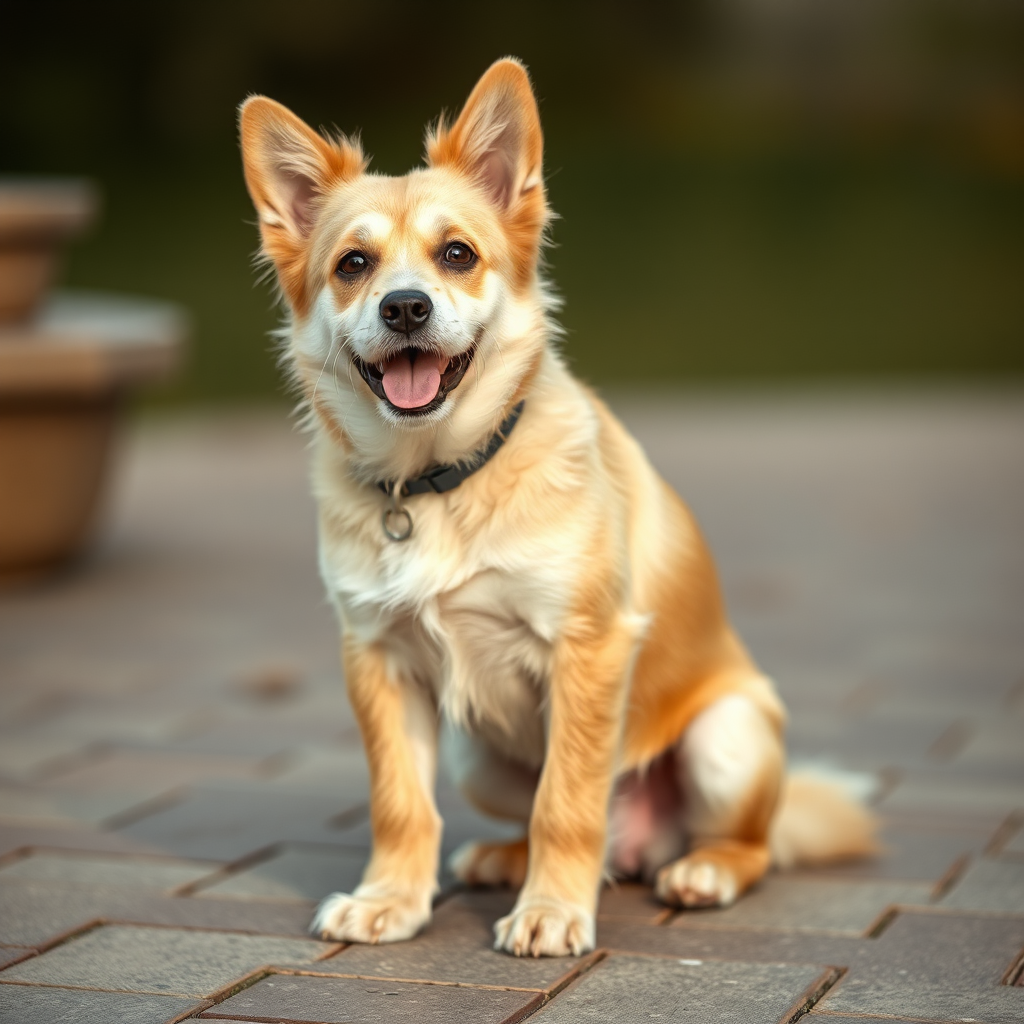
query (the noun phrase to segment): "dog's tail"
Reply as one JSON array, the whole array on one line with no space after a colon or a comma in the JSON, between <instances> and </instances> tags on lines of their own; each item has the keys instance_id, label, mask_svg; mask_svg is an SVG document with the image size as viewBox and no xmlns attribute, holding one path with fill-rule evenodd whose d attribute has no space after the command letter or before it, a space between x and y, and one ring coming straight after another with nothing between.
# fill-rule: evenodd
<instances>
[{"instance_id":1,"label":"dog's tail","mask_svg":"<svg viewBox=\"0 0 1024 1024\"><path fill-rule=\"evenodd\" d=\"M772 825L769 840L773 864L782 868L805 865L815 865L879 853L880 849L875 837L878 825L877 819L856 796L851 795L851 786L837 780L833 774L811 771L798 771L787 776L778 810Z\"/></svg>"}]
</instances>

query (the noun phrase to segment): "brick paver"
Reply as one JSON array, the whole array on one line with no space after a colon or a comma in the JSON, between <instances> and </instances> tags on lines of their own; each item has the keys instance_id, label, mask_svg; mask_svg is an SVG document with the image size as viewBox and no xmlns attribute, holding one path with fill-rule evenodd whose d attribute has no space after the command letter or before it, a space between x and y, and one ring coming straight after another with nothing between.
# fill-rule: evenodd
<instances>
[{"instance_id":1,"label":"brick paver","mask_svg":"<svg viewBox=\"0 0 1024 1024\"><path fill-rule=\"evenodd\" d=\"M728 911L667 912L639 885L606 890L599 909L597 953L579 960L516 960L491 950L491 924L510 907L510 893L458 893L447 876L432 926L409 944L346 948L314 942L304 932L317 898L354 884L368 851L365 763L340 683L335 625L316 576L314 519L301 440L279 412L180 417L146 424L131 436L112 506L114 523L89 563L48 584L0 596L0 1021L157 1024L200 1014L207 1020L384 1021L794 1020L1024 1021L1024 652L1024 394L993 390L870 394L623 397L617 405L665 474L691 503L716 553L733 617L789 704L792 757L859 773L883 817L884 856L869 861L774 876ZM447 852L469 838L511 834L472 812L443 777L438 783Z\"/></svg>"},{"instance_id":2,"label":"brick paver","mask_svg":"<svg viewBox=\"0 0 1024 1024\"><path fill-rule=\"evenodd\" d=\"M832 981L836 973L809 966L723 962L612 955L580 978L538 1013L535 1019L546 1024L601 1024L608 1021L658 1019L706 1024L733 1019L752 1024L774 1024L798 1013Z\"/></svg>"}]
</instances>

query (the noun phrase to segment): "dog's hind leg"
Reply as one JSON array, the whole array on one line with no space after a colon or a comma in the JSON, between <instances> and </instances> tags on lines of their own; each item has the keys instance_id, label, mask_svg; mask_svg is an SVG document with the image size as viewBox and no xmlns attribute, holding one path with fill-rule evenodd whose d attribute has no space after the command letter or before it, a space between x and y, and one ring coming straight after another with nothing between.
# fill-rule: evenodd
<instances>
[{"instance_id":1,"label":"dog's hind leg","mask_svg":"<svg viewBox=\"0 0 1024 1024\"><path fill-rule=\"evenodd\" d=\"M508 759L482 739L447 724L443 732L443 760L448 773L469 802L484 814L506 820L528 824L539 774ZM450 857L449 864L454 875L466 885L520 887L525 879L528 861L528 842L525 836L510 842L467 842Z\"/></svg>"},{"instance_id":2,"label":"dog's hind leg","mask_svg":"<svg viewBox=\"0 0 1024 1024\"><path fill-rule=\"evenodd\" d=\"M670 905L689 907L727 905L764 875L770 864L768 835L784 776L784 750L779 722L746 694L734 693L718 699L693 719L678 743L676 760L684 801L683 815L691 852L658 871L655 888L659 898Z\"/></svg>"}]
</instances>

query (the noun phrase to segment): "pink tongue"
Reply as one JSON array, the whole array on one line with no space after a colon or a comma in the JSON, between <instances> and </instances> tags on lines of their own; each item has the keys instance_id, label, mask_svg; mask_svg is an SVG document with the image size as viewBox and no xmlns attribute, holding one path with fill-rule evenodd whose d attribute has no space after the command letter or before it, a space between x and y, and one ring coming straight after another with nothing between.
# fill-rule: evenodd
<instances>
[{"instance_id":1,"label":"pink tongue","mask_svg":"<svg viewBox=\"0 0 1024 1024\"><path fill-rule=\"evenodd\" d=\"M448 360L440 356L425 352L419 352L414 363L406 351L388 361L384 369L382 383L387 398L395 406L405 409L412 409L426 405L437 396L440 386L441 373L446 369Z\"/></svg>"}]
</instances>

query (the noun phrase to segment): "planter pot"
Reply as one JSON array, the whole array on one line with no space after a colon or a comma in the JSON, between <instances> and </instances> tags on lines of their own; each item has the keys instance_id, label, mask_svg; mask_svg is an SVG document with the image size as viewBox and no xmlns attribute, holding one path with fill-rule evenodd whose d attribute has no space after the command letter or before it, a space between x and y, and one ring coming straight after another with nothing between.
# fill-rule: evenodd
<instances>
[{"instance_id":1,"label":"planter pot","mask_svg":"<svg viewBox=\"0 0 1024 1024\"><path fill-rule=\"evenodd\" d=\"M88 181L73 179L30 179L0 178L0 323L27 321L40 304L55 279L63 249L67 242L84 231L94 219L98 205L97 193Z\"/></svg>"},{"instance_id":2,"label":"planter pot","mask_svg":"<svg viewBox=\"0 0 1024 1024\"><path fill-rule=\"evenodd\" d=\"M179 362L185 326L181 311L168 304L98 293L55 294L29 322L0 327L0 583L18 580L51 570L79 552L91 533L109 463L111 443L121 398L129 388L168 376Z\"/></svg>"}]
</instances>

